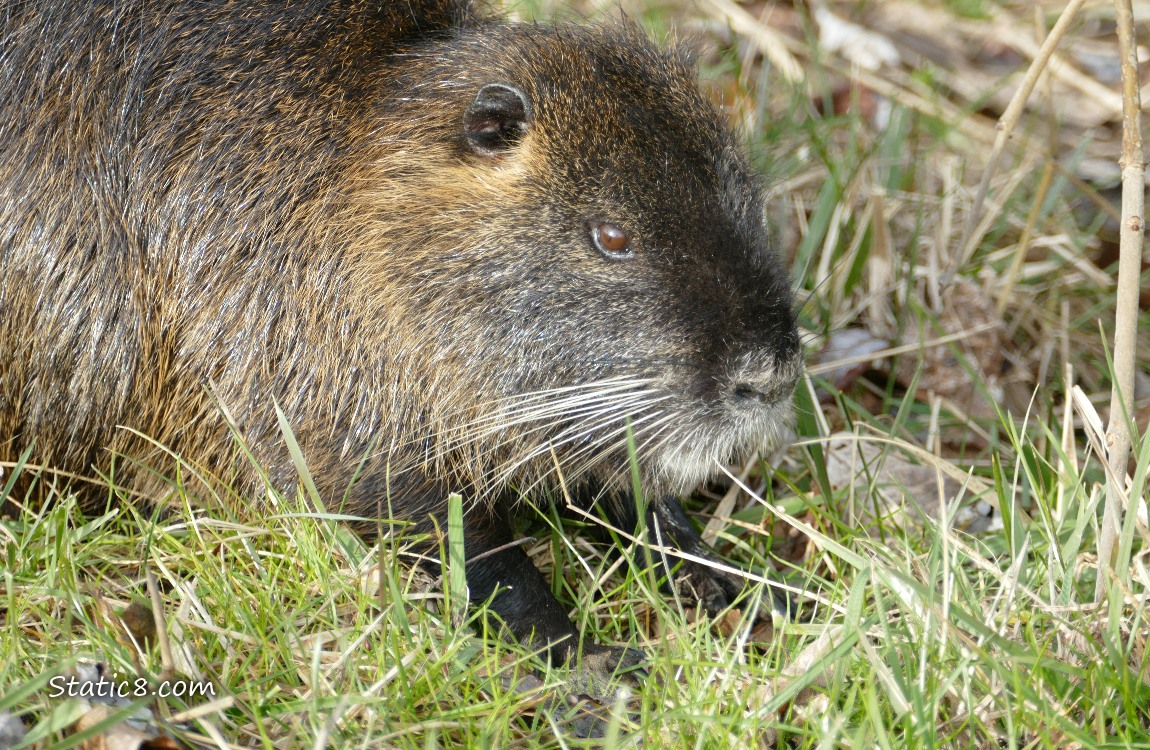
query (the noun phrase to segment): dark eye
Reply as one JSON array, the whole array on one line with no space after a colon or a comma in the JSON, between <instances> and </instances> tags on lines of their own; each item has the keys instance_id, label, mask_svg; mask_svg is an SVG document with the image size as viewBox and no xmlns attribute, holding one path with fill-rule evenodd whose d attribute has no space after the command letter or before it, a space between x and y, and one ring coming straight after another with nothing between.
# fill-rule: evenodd
<instances>
[{"instance_id":1,"label":"dark eye","mask_svg":"<svg viewBox=\"0 0 1150 750\"><path fill-rule=\"evenodd\" d=\"M590 230L593 241L597 250L605 256L614 260L619 260L633 257L634 251L632 244L632 238L629 232L619 225L606 222L598 222L590 224Z\"/></svg>"}]
</instances>

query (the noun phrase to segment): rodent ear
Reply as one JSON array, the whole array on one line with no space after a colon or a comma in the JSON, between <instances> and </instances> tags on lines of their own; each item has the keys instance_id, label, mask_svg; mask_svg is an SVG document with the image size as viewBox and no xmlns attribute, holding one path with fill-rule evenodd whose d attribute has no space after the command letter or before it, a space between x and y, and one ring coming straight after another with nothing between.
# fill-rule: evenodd
<instances>
[{"instance_id":1,"label":"rodent ear","mask_svg":"<svg viewBox=\"0 0 1150 750\"><path fill-rule=\"evenodd\" d=\"M531 105L525 93L515 86L501 83L490 83L482 87L464 115L464 131L469 146L477 153L484 156L497 156L514 146L528 130L532 115Z\"/></svg>"}]
</instances>

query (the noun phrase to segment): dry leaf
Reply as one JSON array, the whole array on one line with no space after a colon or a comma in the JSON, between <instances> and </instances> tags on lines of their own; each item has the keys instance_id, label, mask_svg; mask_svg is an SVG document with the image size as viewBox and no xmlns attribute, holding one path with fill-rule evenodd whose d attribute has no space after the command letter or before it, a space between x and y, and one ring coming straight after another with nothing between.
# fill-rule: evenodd
<instances>
[{"instance_id":1,"label":"dry leaf","mask_svg":"<svg viewBox=\"0 0 1150 750\"><path fill-rule=\"evenodd\" d=\"M83 731L103 722L117 712L132 704L134 684L110 679L106 666L101 663L80 663L63 671L49 681L48 696L54 699L66 699L72 701L78 717L66 730L72 734ZM142 706L122 720L116 722L101 732L85 740L77 746L83 750L175 750L181 746L161 732L150 709ZM2 731L0 727L0 748L4 748Z\"/></svg>"},{"instance_id":2,"label":"dry leaf","mask_svg":"<svg viewBox=\"0 0 1150 750\"><path fill-rule=\"evenodd\" d=\"M827 626L818 638L798 653L769 686L762 686L756 689L747 706L751 711L769 702L777 695L784 691L798 679L807 679L814 665L834 648L841 626ZM788 706L799 717L815 716L827 706L826 696L817 689L826 685L826 677L825 672L815 675L809 684L799 691ZM760 741L764 747L775 747L778 743L777 731L768 727Z\"/></svg>"},{"instance_id":3,"label":"dry leaf","mask_svg":"<svg viewBox=\"0 0 1150 750\"><path fill-rule=\"evenodd\" d=\"M137 727L137 720L134 718L113 724L102 732L82 742L77 746L82 750L179 750L180 745L170 738L161 734L149 724L142 728ZM116 710L106 705L95 705L72 726L72 732L80 732L105 720Z\"/></svg>"},{"instance_id":4,"label":"dry leaf","mask_svg":"<svg viewBox=\"0 0 1150 750\"><path fill-rule=\"evenodd\" d=\"M136 602L132 602L120 613L119 617L130 639L141 648L147 648L155 641L157 630L155 618L151 610L147 605Z\"/></svg>"},{"instance_id":5,"label":"dry leaf","mask_svg":"<svg viewBox=\"0 0 1150 750\"><path fill-rule=\"evenodd\" d=\"M828 53L839 53L846 59L864 69L874 71L885 65L898 65L901 61L898 50L886 37L838 17L823 7L815 7L813 15L819 27L819 44Z\"/></svg>"},{"instance_id":6,"label":"dry leaf","mask_svg":"<svg viewBox=\"0 0 1150 750\"><path fill-rule=\"evenodd\" d=\"M974 533L990 530L1001 522L990 504L984 501L974 501L958 482L928 466L913 464L892 450L884 451L883 445L864 440L851 433L838 433L831 436L825 448L827 472L832 489L837 491L849 488L846 511L853 524L871 527L878 518L904 528L911 528L934 522L939 514L940 498L944 500L953 527ZM960 504L957 510L953 510L956 503Z\"/></svg>"},{"instance_id":7,"label":"dry leaf","mask_svg":"<svg viewBox=\"0 0 1150 750\"><path fill-rule=\"evenodd\" d=\"M499 669L493 674L480 667L479 675L499 684L502 691L515 693L527 699L530 710L550 717L574 737L585 738L600 738L604 736L609 724L613 710L622 710L626 708L631 697L631 690L624 684L613 685L607 694L592 696L588 691L598 692L603 685L588 685L586 676L574 671L565 684L551 688L535 674L523 667L522 662L508 655L502 659Z\"/></svg>"}]
</instances>

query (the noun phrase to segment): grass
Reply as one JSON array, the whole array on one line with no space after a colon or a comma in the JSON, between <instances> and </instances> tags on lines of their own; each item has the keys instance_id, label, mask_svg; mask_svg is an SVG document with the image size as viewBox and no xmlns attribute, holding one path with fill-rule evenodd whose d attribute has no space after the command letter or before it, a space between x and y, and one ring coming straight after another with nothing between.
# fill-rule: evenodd
<instances>
[{"instance_id":1,"label":"grass","mask_svg":"<svg viewBox=\"0 0 1150 750\"><path fill-rule=\"evenodd\" d=\"M78 741L46 728L75 717L77 704L48 697L46 676L85 660L103 661L116 674L200 681L215 688L213 697L148 701L153 721L210 747L781 747L979 748L1150 747L1150 670L1145 659L1150 570L1145 512L1150 442L1136 429L1127 495L1133 502L1121 535L1121 559L1104 603L1093 601L1104 468L1091 447L1089 420L1108 400L1114 265L1107 259L1107 184L1082 180L1083 163L1119 153L1105 129L1061 124L1056 88L1042 82L991 184L968 260L960 241L993 136L993 92L967 96L953 82L978 70L948 69L928 57L871 74L818 47L816 26L800 7L772 6L772 22L806 76L792 85L710 5L646 4L627 9L657 31L675 26L696 34L703 69L734 118L746 125L757 164L768 177L780 250L792 261L811 343L811 377L796 396L798 442L771 466L746 467L748 491L715 518L728 486L702 487L691 507L733 563L755 571L776 565L787 582L810 592L803 619L764 632L739 611L711 623L657 594L638 549L615 561L546 512L528 518L531 554L596 643L633 643L651 654L650 673L625 704L604 704L606 738L587 742L573 735L580 708L561 701L565 675L513 646L474 632L477 613L458 608L459 582L438 586L406 568L402 536L372 549L298 497L280 498L278 515L223 518L189 511L165 522L142 516L130 506L84 518L65 491L47 511L0 523L0 708L39 721L38 749ZM919 5L970 35L998 20L1034 37L1031 3L923 3ZM148 571L166 605L169 634L138 647L125 633L118 614L130 603L149 601ZM840 382L822 347L846 329L865 329L884 349L861 357L864 373ZM836 471L829 436L845 434L876 447L856 454L854 477ZM980 502L995 508L997 525L976 534L960 528L961 510ZM939 509L913 517L878 502L893 486L908 502ZM1104 6L1094 6L1073 33L1089 42L1108 21ZM865 25L890 4L828 4ZM993 346L967 347L963 338L980 319L998 331ZM546 17L570 12L542 0L515 5L517 14ZM1148 372L1146 326L1140 325L1137 367ZM953 335L935 358L916 344ZM959 306L946 294L957 282L972 291ZM1146 428L1145 400L1132 405L1137 428ZM5 493L27 468L7 467ZM1048 28L1060 3L1040 3ZM579 9L586 15L614 12L601 4ZM882 122L872 113L877 101L890 110ZM847 511L856 506L871 510L865 521Z\"/></svg>"}]
</instances>

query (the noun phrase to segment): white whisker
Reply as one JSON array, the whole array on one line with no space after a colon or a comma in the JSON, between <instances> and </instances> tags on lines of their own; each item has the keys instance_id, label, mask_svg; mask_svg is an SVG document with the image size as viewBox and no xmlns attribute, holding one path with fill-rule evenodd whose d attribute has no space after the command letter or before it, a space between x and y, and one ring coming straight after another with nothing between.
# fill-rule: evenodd
<instances>
[{"instance_id":1,"label":"white whisker","mask_svg":"<svg viewBox=\"0 0 1150 750\"><path fill-rule=\"evenodd\" d=\"M548 400L564 394L578 394L589 391L593 393L605 393L623 391L640 386L649 386L655 382L653 378L634 378L621 376L572 385L502 396L478 403L466 410L445 413L443 417L449 419L467 411L481 410L487 413L498 413L497 408L504 403L515 406L525 405L542 400Z\"/></svg>"},{"instance_id":2,"label":"white whisker","mask_svg":"<svg viewBox=\"0 0 1150 750\"><path fill-rule=\"evenodd\" d=\"M658 414L658 411L641 417L643 410L633 410L625 414L612 411L608 418L589 424L581 423L561 432L552 439L537 445L527 454L517 459L515 463L505 468L499 475L499 481L506 481L522 466L564 445L577 444L607 426L624 422L621 426L615 428L602 437L574 453L569 460L573 460L593 449L605 439L609 439L628 429L625 421L629 416L632 425L642 422ZM663 399L661 398L644 405L644 409ZM581 470L570 471L570 476L577 476ZM550 473L552 469L548 469L544 476Z\"/></svg>"},{"instance_id":3,"label":"white whisker","mask_svg":"<svg viewBox=\"0 0 1150 750\"><path fill-rule=\"evenodd\" d=\"M546 418L558 414L569 413L576 407L593 405L618 399L621 395L629 399L658 393L654 389L630 390L621 386L604 390L594 390L548 401L545 397L558 393L568 393L574 389L569 388L557 389L547 392L538 392L532 395L529 403L515 402L516 408L488 413L478 419L455 426L439 433L439 437L450 437L459 432L479 435L486 434L479 429L489 425L496 425L492 431Z\"/></svg>"},{"instance_id":4,"label":"white whisker","mask_svg":"<svg viewBox=\"0 0 1150 750\"><path fill-rule=\"evenodd\" d=\"M654 412L637 418L637 414L631 416L630 422L614 429L601 436L600 439L581 448L567 458L568 467L563 471L567 475L575 478L602 461L614 451L625 451L627 443L625 435L630 428L634 436L640 434L642 429L665 424L670 416L660 412ZM550 474L554 472L553 466L530 486L533 488L542 482ZM662 417L650 424L643 424L656 417ZM625 436L620 440L610 441L620 435ZM583 458L581 463L574 462ZM553 446L544 446L545 449Z\"/></svg>"},{"instance_id":5,"label":"white whisker","mask_svg":"<svg viewBox=\"0 0 1150 750\"><path fill-rule=\"evenodd\" d=\"M591 406L583 405L573 410L548 410L529 419L524 418L510 425L501 425L471 435L466 440L457 435L454 441L447 444L448 448L470 442L477 443L489 441L502 433L509 433L508 436L487 447L487 452L492 452L510 443L521 441L526 437L539 432L553 429L559 424L577 421L582 424L608 414L615 418L620 415L642 410L668 397L663 396L655 399L639 397L609 400ZM512 430L511 428L533 423L541 422L535 426L522 430Z\"/></svg>"}]
</instances>

